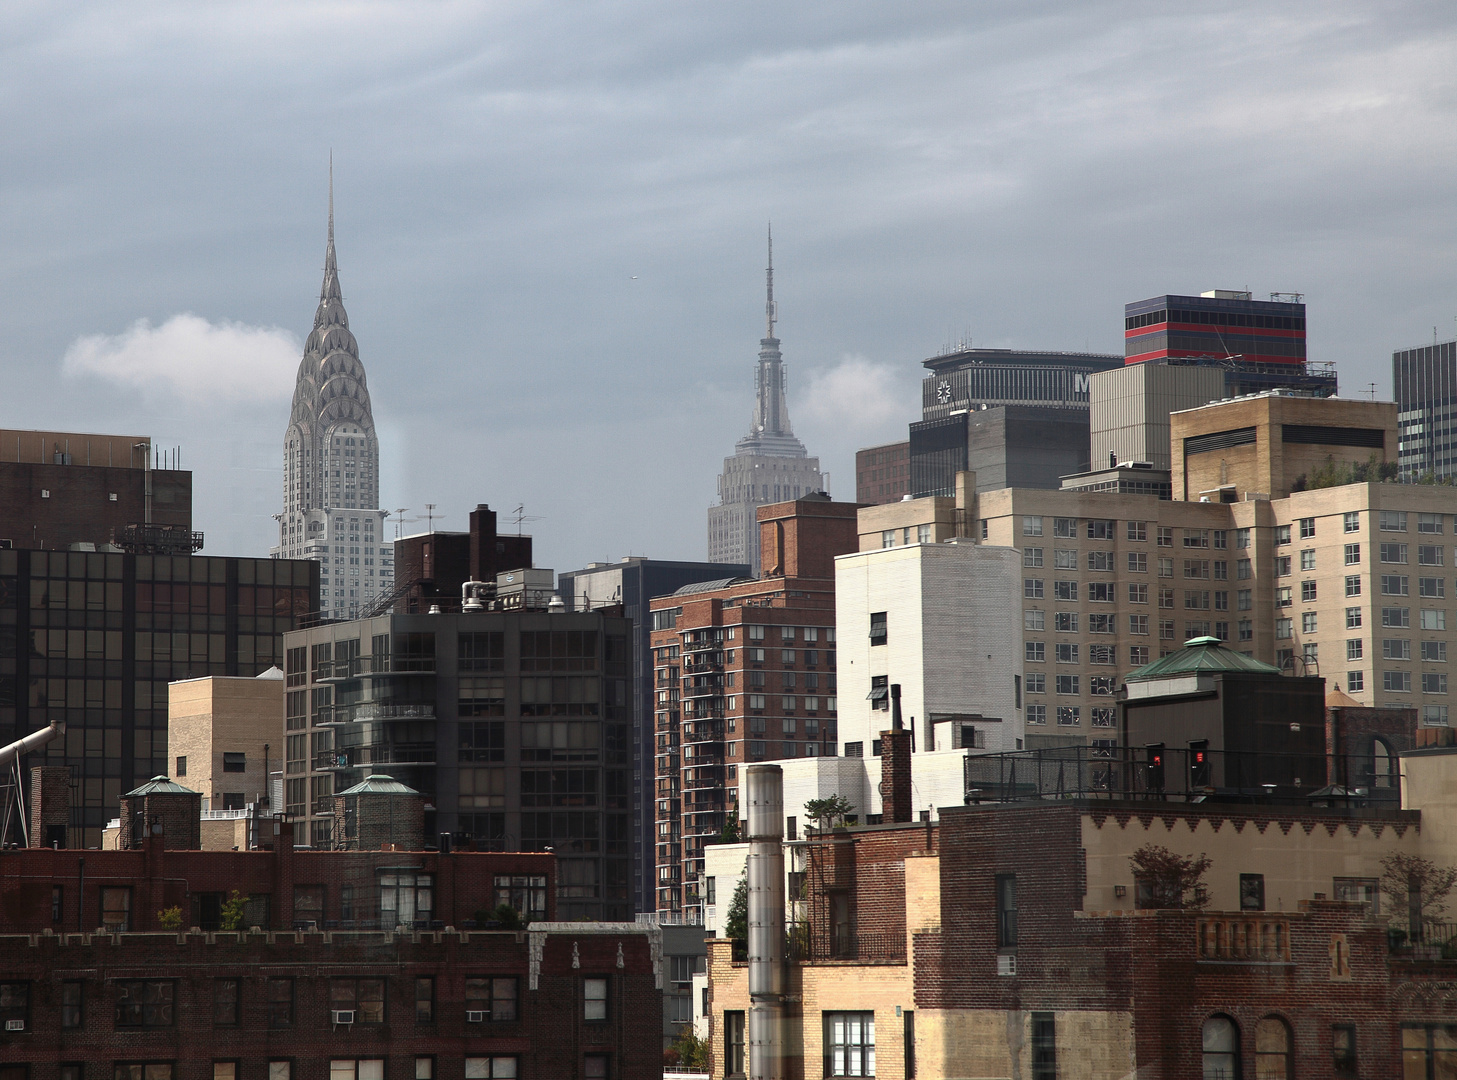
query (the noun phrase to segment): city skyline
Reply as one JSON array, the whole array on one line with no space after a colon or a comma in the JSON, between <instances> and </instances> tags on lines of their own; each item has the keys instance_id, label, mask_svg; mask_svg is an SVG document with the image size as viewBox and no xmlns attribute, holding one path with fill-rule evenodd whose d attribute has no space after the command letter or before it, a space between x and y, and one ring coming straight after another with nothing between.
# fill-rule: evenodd
<instances>
[{"instance_id":1,"label":"city skyline","mask_svg":"<svg viewBox=\"0 0 1457 1080\"><path fill-rule=\"evenodd\" d=\"M745 349L750 348L763 220L772 216L791 250L780 329L794 345L797 435L817 454L836 498L852 497L854 450L905 438L925 358L970 339L978 346L1120 352L1122 305L1143 297L1218 288L1305 293L1311 359L1337 362L1346 396L1389 396L1391 352L1452 333L1450 144L1429 134L1452 129L1449 56L1457 24L1447 13L1265 5L1143 18L1099 4L1010 12L836 10L687 20L667 8L598 6L572 22L510 7L419 22L389 7L340 22L320 10L246 19L201 9L170 20L79 10L11 17L6 124L18 163L6 180L2 364L11 380L12 427L149 431L197 471L197 521L213 554L264 554L273 540L282 477L276 442L310 310L327 147L336 148L354 330L366 342L383 454L379 489L389 508L457 530L479 500L541 520L538 562L561 569L628 554L697 560L723 449L742 435ZM1219 43L1192 56L1166 49L1188 35ZM442 430L460 446L448 461L432 452ZM324 36L336 44L323 59L306 44ZM565 526L582 515L602 524L589 533ZM652 456L652 470L612 467Z\"/></svg>"}]
</instances>

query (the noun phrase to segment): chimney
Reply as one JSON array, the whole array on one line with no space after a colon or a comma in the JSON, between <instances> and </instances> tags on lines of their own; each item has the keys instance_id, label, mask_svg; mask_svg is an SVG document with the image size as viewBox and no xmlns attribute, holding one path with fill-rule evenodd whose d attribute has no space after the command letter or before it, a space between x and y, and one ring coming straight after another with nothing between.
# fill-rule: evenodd
<instances>
[{"instance_id":1,"label":"chimney","mask_svg":"<svg viewBox=\"0 0 1457 1080\"><path fill-rule=\"evenodd\" d=\"M750 765L746 772L746 794L748 802L748 969L750 1004L749 1024L749 1080L785 1080L782 1022L784 982L784 862L782 842L783 818L783 772L779 765Z\"/></svg>"},{"instance_id":2,"label":"chimney","mask_svg":"<svg viewBox=\"0 0 1457 1080\"><path fill-rule=\"evenodd\" d=\"M40 766L30 770L29 845L34 848L59 846L63 848L67 846L67 832L70 821L70 768L63 766Z\"/></svg>"},{"instance_id":3,"label":"chimney","mask_svg":"<svg viewBox=\"0 0 1457 1080\"><path fill-rule=\"evenodd\" d=\"M891 684L890 691L892 710L892 729L881 732L882 750L881 756L883 819L890 822L909 822L913 820L912 799L912 733L905 728L902 718L900 684Z\"/></svg>"}]
</instances>

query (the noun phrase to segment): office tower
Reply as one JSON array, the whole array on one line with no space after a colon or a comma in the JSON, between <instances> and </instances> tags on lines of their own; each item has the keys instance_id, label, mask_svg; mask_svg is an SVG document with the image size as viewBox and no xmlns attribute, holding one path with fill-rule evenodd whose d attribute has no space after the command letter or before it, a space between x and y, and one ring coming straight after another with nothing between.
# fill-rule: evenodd
<instances>
[{"instance_id":1,"label":"office tower","mask_svg":"<svg viewBox=\"0 0 1457 1080\"><path fill-rule=\"evenodd\" d=\"M715 563L747 564L755 576L760 572L759 534L755 516L758 506L792 500L823 488L818 458L808 456L804 445L792 433L787 404L787 374L783 366L779 340L774 334L778 308L773 295L772 232L769 239L769 261L766 273L766 337L762 340L755 380L756 396L750 434L737 441L734 455L726 458L718 482L718 503L708 511L708 561Z\"/></svg>"},{"instance_id":2,"label":"office tower","mask_svg":"<svg viewBox=\"0 0 1457 1080\"><path fill-rule=\"evenodd\" d=\"M274 558L307 558L321 565L321 615L333 618L356 617L393 590L393 552L384 535L385 511L379 510L378 445L364 369L343 303L336 262L331 165L328 230L324 275L314 325L305 344L284 442L285 496L278 545L270 551Z\"/></svg>"},{"instance_id":3,"label":"office tower","mask_svg":"<svg viewBox=\"0 0 1457 1080\"><path fill-rule=\"evenodd\" d=\"M737 780L739 766L765 760L833 755L838 741L833 557L855 550L855 504L835 503L822 494L757 509L764 564L761 579L692 584L651 602L655 701L654 706L657 911L701 921L704 845L721 834L727 821L738 821Z\"/></svg>"},{"instance_id":4,"label":"office tower","mask_svg":"<svg viewBox=\"0 0 1457 1080\"><path fill-rule=\"evenodd\" d=\"M1448 479L1457 473L1457 417L1457 340L1394 351L1392 359L1394 395L1397 403L1400 438L1399 462L1401 478L1408 480L1420 478Z\"/></svg>"},{"instance_id":5,"label":"office tower","mask_svg":"<svg viewBox=\"0 0 1457 1080\"><path fill-rule=\"evenodd\" d=\"M614 610L568 613L550 602L550 570L546 591L532 589L528 572L502 573L490 588L478 591L474 611L438 614L396 614L324 624L285 635L284 803L298 830L296 842L318 848L336 846L334 796L370 776L390 776L427 797L426 836L449 832L480 850L555 851L559 869L558 911L565 920L610 920L631 918L630 623Z\"/></svg>"},{"instance_id":6,"label":"office tower","mask_svg":"<svg viewBox=\"0 0 1457 1080\"><path fill-rule=\"evenodd\" d=\"M910 445L907 440L858 450L856 454L856 501L864 506L898 501L911 492L910 475Z\"/></svg>"},{"instance_id":7,"label":"office tower","mask_svg":"<svg viewBox=\"0 0 1457 1080\"><path fill-rule=\"evenodd\" d=\"M1273 294L1270 301L1253 301L1250 291L1210 290L1199 296L1166 295L1125 304L1125 356L1127 364L1171 359L1207 357L1240 360L1248 364L1306 364L1305 306L1299 294Z\"/></svg>"},{"instance_id":8,"label":"office tower","mask_svg":"<svg viewBox=\"0 0 1457 1080\"><path fill-rule=\"evenodd\" d=\"M973 471L980 491L1009 486L1057 488L1062 476L1086 470L1089 459L1089 379L1093 374L1119 366L1121 359L1112 355L967 348L924 360L929 373L922 381L922 420L909 425L910 495L952 496L957 472Z\"/></svg>"},{"instance_id":9,"label":"office tower","mask_svg":"<svg viewBox=\"0 0 1457 1080\"><path fill-rule=\"evenodd\" d=\"M632 625L633 655L632 689L634 706L632 733L634 860L633 898L636 912L655 911L654 825L652 792L654 755L653 700L655 691L650 642L652 623L648 604L652 598L670 594L684 586L707 582L722 584L728 580L746 577L750 569L744 565L669 561L627 557L616 563L591 563L584 569L558 575L558 591L568 611L589 611L606 607L619 607Z\"/></svg>"}]
</instances>

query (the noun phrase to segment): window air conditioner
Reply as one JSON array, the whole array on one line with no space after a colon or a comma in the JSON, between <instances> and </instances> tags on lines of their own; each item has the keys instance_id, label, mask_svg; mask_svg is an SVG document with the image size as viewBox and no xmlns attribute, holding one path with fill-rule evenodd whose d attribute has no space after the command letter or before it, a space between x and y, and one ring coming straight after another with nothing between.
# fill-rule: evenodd
<instances>
[{"instance_id":1,"label":"window air conditioner","mask_svg":"<svg viewBox=\"0 0 1457 1080\"><path fill-rule=\"evenodd\" d=\"M472 1010L466 1012L466 1021L469 1023L482 1023L485 1019L485 1012L482 1010Z\"/></svg>"},{"instance_id":2,"label":"window air conditioner","mask_svg":"<svg viewBox=\"0 0 1457 1080\"><path fill-rule=\"evenodd\" d=\"M25 1031L25 1021L22 1019L10 1019L5 1022L5 1031Z\"/></svg>"},{"instance_id":3,"label":"window air conditioner","mask_svg":"<svg viewBox=\"0 0 1457 1080\"><path fill-rule=\"evenodd\" d=\"M354 1010L333 1010L333 1023L336 1025L352 1025L354 1022L355 1014Z\"/></svg>"},{"instance_id":4,"label":"window air conditioner","mask_svg":"<svg viewBox=\"0 0 1457 1080\"><path fill-rule=\"evenodd\" d=\"M997 957L998 963L998 969L997 974L1000 976L1015 976L1017 973L1016 955L1012 954L1002 954Z\"/></svg>"}]
</instances>

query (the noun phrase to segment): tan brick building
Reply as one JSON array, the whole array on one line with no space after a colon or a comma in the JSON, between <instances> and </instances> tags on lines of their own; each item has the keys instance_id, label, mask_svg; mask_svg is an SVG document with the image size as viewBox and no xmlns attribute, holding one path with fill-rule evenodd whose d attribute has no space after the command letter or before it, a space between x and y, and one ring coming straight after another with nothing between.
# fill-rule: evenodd
<instances>
[{"instance_id":1,"label":"tan brick building","mask_svg":"<svg viewBox=\"0 0 1457 1080\"><path fill-rule=\"evenodd\" d=\"M269 772L282 770L281 724L284 712L284 679L281 670L274 668L255 678L211 676L169 683L168 746L173 775L202 796L204 811L243 811L248 803L260 803L269 796Z\"/></svg>"}]
</instances>

